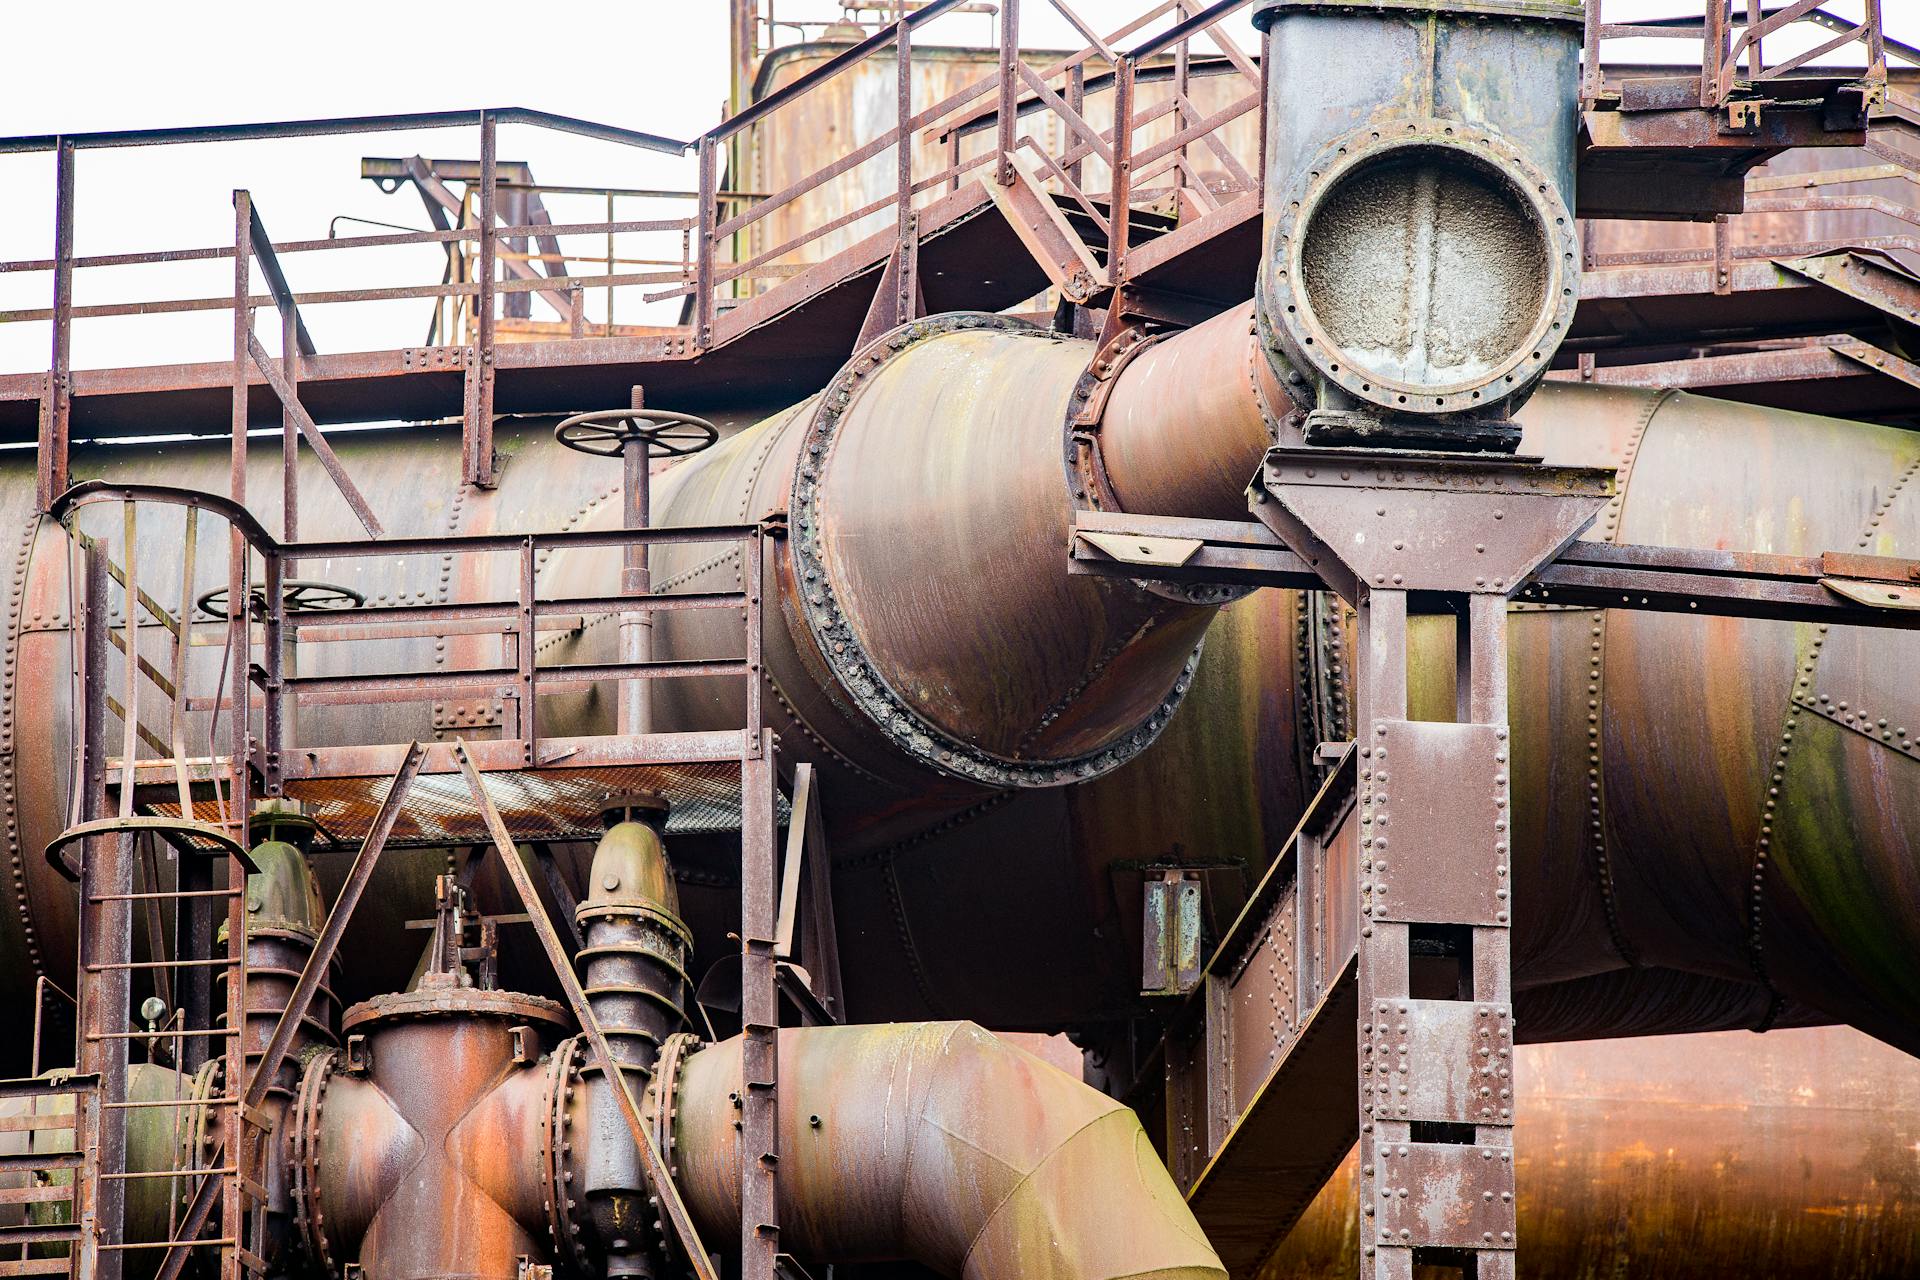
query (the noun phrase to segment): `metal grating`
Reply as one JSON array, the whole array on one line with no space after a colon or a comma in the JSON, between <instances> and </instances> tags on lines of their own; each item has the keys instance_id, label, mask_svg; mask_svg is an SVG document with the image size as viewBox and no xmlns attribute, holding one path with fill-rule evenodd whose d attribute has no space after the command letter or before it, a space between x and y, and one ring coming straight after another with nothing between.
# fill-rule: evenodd
<instances>
[{"instance_id":1,"label":"metal grating","mask_svg":"<svg viewBox=\"0 0 1920 1280\"><path fill-rule=\"evenodd\" d=\"M602 832L599 817L604 802L619 795L648 792L664 796L672 805L668 834L716 834L741 829L740 767L733 763L700 763L490 772L482 775L490 795L516 840L542 841L592 840ZM459 772L421 774L414 783L388 844L414 847L487 842L490 838ZM370 776L289 781L286 794L307 804L322 830L322 848L353 847L363 840L392 778ZM216 823L220 816L214 800L195 800L195 817ZM776 821L785 822L789 812L786 796L776 795ZM155 803L152 811L177 816L178 803Z\"/></svg>"}]
</instances>

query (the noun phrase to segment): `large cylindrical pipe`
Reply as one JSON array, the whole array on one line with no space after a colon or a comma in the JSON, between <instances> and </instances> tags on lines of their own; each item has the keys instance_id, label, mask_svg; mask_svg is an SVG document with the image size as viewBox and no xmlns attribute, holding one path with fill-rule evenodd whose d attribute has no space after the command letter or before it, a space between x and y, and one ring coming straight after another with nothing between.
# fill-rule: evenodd
<instances>
[{"instance_id":1,"label":"large cylindrical pipe","mask_svg":"<svg viewBox=\"0 0 1920 1280\"><path fill-rule=\"evenodd\" d=\"M1912 737L1920 728L1912 655L1894 639L1773 623L1532 610L1515 621L1513 718L1526 763L1516 776L1516 980L1538 985L1641 965L1746 980L1891 1035L1920 1019L1904 959L1920 941L1904 879L1915 829ZM1170 722L1174 740L1099 781L1008 805L981 786L934 772L900 747L845 693L797 609L793 560L777 542L768 567L767 704L789 755L816 760L846 908L907 922L843 940L850 1001L862 1016L977 1015L1004 1026L1057 1026L1069 1018L1121 1016L1137 999L1137 964L1114 908L1115 866L1199 854L1259 867L1292 825L1317 737L1342 737L1341 630L1326 607L1274 592L1243 601L1209 634L1206 693ZM1622 493L1594 533L1631 541L1805 552L1849 549L1911 554L1920 543L1919 442L1911 433L1661 393L1548 384L1528 410L1529 449L1561 462L1622 466ZM73 892L38 853L63 823L71 739L65 570L58 531L35 527L21 551L5 758L13 785L4 797L16 877L0 883L1 981L63 970L72 954ZM1031 582L1039 611L1067 588L1060 416L1088 344L978 331L976 343L1029 343L1057 372L948 369L977 400L1050 401L1046 412L995 408L996 443L1020 429L1039 440L1018 450L1048 473L1021 490L1058 514L1024 541L982 519L981 542L954 541L883 598L857 588L860 606L959 628L1005 623L1070 630L1047 616L966 610L985 573L1005 589ZM1153 354L1166 347L1173 372L1204 343L1224 368L1248 336L1224 322L1165 340L1123 370L1109 402L1109 464L1128 503L1156 509L1131 460L1158 438L1163 473L1184 449L1250 476L1267 438L1251 382L1243 406L1182 416L1150 392ZM377 505L410 531L531 529L615 522L618 482L545 439L502 437L517 448L499 490L435 509L386 490ZM812 403L732 440L662 479L663 518L682 523L751 519L787 509ZM385 561L302 566L384 599L503 599L513 589L478 565ZM934 398L923 430L946 441L916 484L953 486L946 520L960 520L970 486L989 494L1013 453L973 442L971 402ZM341 454L369 489L395 479L432 494L447 441L371 435L341 439ZM376 658L359 646L303 646L303 672L374 662L390 668L497 661L492 636L399 642ZM970 918L952 909L956 859L1021 879L1028 891L992 898L1004 943L985 967L956 945ZM838 539L836 555L891 555L891 542L934 536L887 480L862 477L863 537ZM355 926L392 935L431 900L431 860L389 858ZM324 706L302 720L307 742L432 734L427 708L355 722ZM738 695L712 687L662 698L662 728L732 724ZM342 991L359 996L402 982L411 958L348 943ZM224 482L223 449L172 445L151 464L159 477L217 490ZM618 578L613 555L598 568L585 556L546 563L542 589L593 594ZM556 732L607 730L611 696L542 706L543 725ZM659 574L665 590L732 585L740 567L723 556ZM993 828L994 845L961 851L975 825L936 834L958 811L980 805L1024 820ZM179 524L143 517L143 576L178 557ZM702 653L682 611L663 621L663 650ZM30 469L7 462L0 505L31 503ZM954 669L979 690L1016 677L999 662ZM1415 667L1443 670L1451 642L1435 631ZM118 450L81 456L124 476L136 457ZM1238 497L1222 480L1216 493L1181 494L1224 509ZM1021 968L1069 974L1057 985L1019 981ZM437 708L445 720L489 714L492 705ZM310 531L346 533L315 503ZM611 643L610 628L589 628L576 644ZM1809 660L1811 706L1793 700ZM210 688L216 669L195 665L194 683ZM1156 598L1127 608L1189 610ZM221 566L201 557L208 588Z\"/></svg>"},{"instance_id":2,"label":"large cylindrical pipe","mask_svg":"<svg viewBox=\"0 0 1920 1280\"><path fill-rule=\"evenodd\" d=\"M971 1023L789 1029L780 1033L779 1217L783 1249L821 1262L914 1261L955 1280L1123 1280L1223 1280L1225 1273L1131 1110ZM739 1228L739 1140L732 1097L742 1077L738 1039L706 1049L686 1060L675 1097L675 1142L688 1206L706 1239L735 1238Z\"/></svg>"},{"instance_id":3,"label":"large cylindrical pipe","mask_svg":"<svg viewBox=\"0 0 1920 1280\"><path fill-rule=\"evenodd\" d=\"M1517 1053L1518 1271L1527 1276L1767 1277L1771 1280L1828 1280L1832 1277L1912 1275L1920 1265L1920 1214L1916 1214L1916 1143L1920 1141L1920 1061L1847 1029L1824 1028L1751 1035L1739 1032L1619 1042L1522 1047ZM1359 1260L1354 1165L1351 1158L1330 1181L1261 1273L1269 1280L1333 1280L1354 1275Z\"/></svg>"}]
</instances>

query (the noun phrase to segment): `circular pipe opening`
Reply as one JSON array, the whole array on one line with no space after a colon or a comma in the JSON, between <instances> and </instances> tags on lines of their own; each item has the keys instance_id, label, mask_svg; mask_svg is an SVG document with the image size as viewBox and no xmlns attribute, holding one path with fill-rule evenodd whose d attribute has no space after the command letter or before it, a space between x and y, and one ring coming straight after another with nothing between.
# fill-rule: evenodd
<instances>
[{"instance_id":1,"label":"circular pipe opening","mask_svg":"<svg viewBox=\"0 0 1920 1280\"><path fill-rule=\"evenodd\" d=\"M1495 136L1445 120L1408 121L1404 137L1368 129L1335 141L1300 175L1270 224L1271 261L1262 283L1262 315L1287 360L1315 370L1350 396L1401 414L1470 413L1503 401L1541 376L1572 315L1577 261L1570 212L1547 174Z\"/></svg>"}]
</instances>

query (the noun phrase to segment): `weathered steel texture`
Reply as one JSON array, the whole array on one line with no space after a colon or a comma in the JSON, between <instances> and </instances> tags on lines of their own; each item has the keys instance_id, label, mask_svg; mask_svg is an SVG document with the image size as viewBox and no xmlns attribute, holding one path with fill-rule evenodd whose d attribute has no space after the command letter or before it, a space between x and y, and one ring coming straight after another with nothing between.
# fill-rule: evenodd
<instances>
[{"instance_id":1,"label":"weathered steel texture","mask_svg":"<svg viewBox=\"0 0 1920 1280\"><path fill-rule=\"evenodd\" d=\"M1013 1274L1113 1280L1138 1276L1222 1280L1225 1272L1156 1158L1133 1112L1048 1064L967 1022L791 1029L780 1032L782 1075L780 1198L783 1247L800 1257L822 1260L910 1260L966 1280ZM735 1039L691 1055L679 1075L674 1133L687 1200L704 1235L722 1237L739 1221L739 1137L734 1127L741 1047Z\"/></svg>"},{"instance_id":2,"label":"weathered steel texture","mask_svg":"<svg viewBox=\"0 0 1920 1280\"><path fill-rule=\"evenodd\" d=\"M1316 631L1310 662L1293 654L1302 605L1286 595L1262 594L1231 608L1203 654L1193 711L1177 714L1165 732L1177 734L1165 751L1148 751L1115 775L1116 782L992 811L1001 817L933 831L978 799L962 787L907 789L926 776L838 702L828 682L781 641L782 625L769 628L768 709L785 743L830 769L828 819L837 857L859 865L837 877L845 908L907 923L846 940L850 997L864 1012L914 1014L931 1008L914 968L938 997L1012 1025L1043 1024L1081 1009L1119 1010L1138 975L1138 959L1111 907L1109 858L1151 861L1178 846L1254 866L1264 862L1302 804L1298 757L1314 744L1293 742L1300 689L1337 682L1339 629ZM1638 934L1654 921L1598 870L1602 855L1631 858L1634 847L1672 849L1670 812L1651 830L1643 818L1614 830L1603 847L1589 837L1591 821L1612 821L1612 804L1590 806L1588 783L1641 773L1621 747L1599 745L1588 763L1588 702L1589 656L1609 659L1605 717L1631 716L1643 725L1689 723L1699 687L1677 658L1668 663L1655 651L1621 666L1614 657L1627 635L1718 627L1744 644L1792 643L1787 625L1531 611L1516 622L1515 731L1547 754L1524 754L1514 783L1520 836L1517 889L1539 925L1522 924L1517 942L1520 982L1528 985L1604 972L1622 964L1606 923L1608 898ZM1650 448L1630 469L1623 486L1634 498L1602 516L1603 531L1640 508L1643 488L1674 512L1692 512L1685 527L1628 529L1627 541L1821 551L1848 544L1877 514L1864 494L1879 476L1891 485L1911 458L1903 434L1625 389L1548 388L1526 416L1536 427L1534 448L1568 464L1616 464ZM446 449L430 440L408 445L391 436L342 439L340 451L395 534L617 525L617 492L604 464L522 435L502 437L512 457L497 491L438 502L408 501L416 492L457 492ZM776 425L726 441L704 458L660 476L660 506L673 520L751 518L782 509L799 429L782 434ZM1024 881L1055 857L1077 868L1070 880L1047 877L1017 904L999 903L1034 924L1013 928L984 970L947 952L952 881L936 868L961 851ZM66 579L60 560L38 544L26 563L19 618L15 706L60 706L67 686ZM431 600L502 600L514 593L505 567L448 564L436 557L382 558L348 566L344 552L310 568L315 574L349 580L381 606L424 593ZM1253 474L1267 439L1257 407L1239 412L1167 418L1184 448L1220 460L1221 476ZM44 844L62 823L66 771L54 754L20 744L12 754L22 846ZM72 891L35 857L20 861L29 915L44 956L72 954ZM347 708L316 705L303 711L301 737L316 743L377 735L391 742L434 732L426 707L378 709L379 724L349 722ZM656 581L669 591L738 587L740 569L730 551L660 550ZM396 665L485 664L498 649L495 636L455 634L392 642ZM1888 868L1905 818L1872 818L1879 802L1860 790L1862 808L1830 837L1853 842L1853 862ZM396 861L366 902L369 929L391 928L430 897L430 879ZM542 572L543 591L617 582L619 552L557 551ZM218 489L226 458L202 447L172 447L150 465L182 483ZM394 961L373 948L343 948L342 993L366 994L391 983ZM543 713L549 733L587 726L610 710L588 694L555 694ZM1903 523L1916 511L1903 489L1872 531L1886 536L1871 549L1912 552ZM348 673L354 646L302 644L301 674ZM156 516L143 521L141 564L157 568L181 525ZM310 537L352 533L351 514L324 498L304 514ZM673 692L661 709L678 726L722 723L722 711ZM1849 980L1799 985L1798 1002L1850 1006L1864 999ZM1779 531L1793 503L1835 513L1789 542ZM1682 849L1704 856L1728 839L1727 829L1688 822ZM611 628L604 622L542 653L573 662ZM695 652L716 653L720 630L696 637L689 612L670 627ZM1662 692L1628 704L1618 689L1643 665ZM1863 769L1884 749L1836 725ZM1904 661L1890 638L1891 663L1855 669L1863 690ZM1721 978L1751 982L1743 935L1732 966L1714 965ZM1262 778L1259 791L1224 790L1206 779L1250 774ZM770 555L766 589L787 593L786 556ZM1673 799L1678 812L1725 814L1724 800ZM1796 477L1814 473L1861 477L1858 482L1807 489ZM1861 968L1863 990L1890 984L1896 968ZM1706 777L1682 774L1637 782L1682 790ZM1714 861L1751 879L1751 850ZM1674 891L1675 877L1665 869L1651 878L1656 902ZM34 720L60 744L70 731L57 715ZM1020 982L1017 974L1039 970L1060 974L1057 986ZM898 861L873 855L927 832ZM0 487L28 515L30 485ZM1152 510L1148 493L1136 483L1124 492L1128 503ZM277 486L258 485L264 516L271 519ZM1896 729L1916 730L1915 719L1873 709ZM1605 622L1608 650L1590 650L1591 628ZM1109 448L1109 467L1122 468L1134 447ZM309 459L310 492L325 493L326 479ZM1846 949L1837 932L1816 947L1827 955ZM206 650L194 649L195 670L211 680ZM1212 501L1226 507L1238 501L1239 481ZM329 860L321 868L330 893L341 870ZM1742 660L1732 649L1714 664L1734 671ZM1044 432L1057 460L1058 419ZM1204 337L1196 330L1148 350ZM103 464L82 452L80 474ZM1688 948L1705 947L1710 931L1686 940ZM1746 530L1769 511L1763 536ZM194 712L194 736L203 735L204 712ZM31 969L16 965L25 996ZM1747 479L1761 486L1759 499L1744 491ZM394 760L369 771L390 774Z\"/></svg>"},{"instance_id":3,"label":"weathered steel texture","mask_svg":"<svg viewBox=\"0 0 1920 1280\"><path fill-rule=\"evenodd\" d=\"M456 755L472 792L473 802L485 818L496 852L527 914L573 1014L591 1046L595 1062L601 1067L619 1114L631 1138L647 1181L660 1203L663 1220L699 1280L713 1280L715 1270L666 1171L663 1158L643 1122L624 1070L617 1069L620 1060L601 1028L517 850L461 740L455 740ZM771 811L755 815L761 818L771 835Z\"/></svg>"},{"instance_id":4,"label":"weathered steel texture","mask_svg":"<svg viewBox=\"0 0 1920 1280\"><path fill-rule=\"evenodd\" d=\"M1314 408L1450 420L1504 418L1539 379L1576 306L1578 267L1571 203L1576 155L1579 10L1559 3L1509 4L1494 23L1472 7L1346 9L1273 0L1256 8L1255 22L1266 31L1272 85L1317 84L1314 95L1271 90L1266 103L1268 151L1258 306L1261 329L1285 365L1314 379Z\"/></svg>"},{"instance_id":5,"label":"weathered steel texture","mask_svg":"<svg viewBox=\"0 0 1920 1280\"><path fill-rule=\"evenodd\" d=\"M1912 1200L1911 1144L1920 1138L1920 1118L1913 1109L1915 1059L1847 1029L1824 1028L1774 1032L1763 1038L1737 1031L1634 1041L1523 1047L1517 1052L1518 1267L1523 1274L1672 1274L1717 1279L1761 1272L1787 1280L1808 1280L1853 1268L1875 1273L1903 1273L1920 1263L1920 1232ZM1356 1173L1350 1158L1281 1246L1262 1276L1323 1280L1352 1275L1359 1257L1353 1228Z\"/></svg>"},{"instance_id":6,"label":"weathered steel texture","mask_svg":"<svg viewBox=\"0 0 1920 1280\"><path fill-rule=\"evenodd\" d=\"M503 1158L503 1154L538 1152L537 1124L549 1080L537 1060L556 1046L568 1025L561 1005L534 997L445 985L376 1000L349 1010L342 1026L358 1044L343 1063L323 1054L308 1067L309 1078L322 1074L322 1086L302 1093L302 1111L293 1119L310 1169L303 1210L322 1257L357 1262L368 1273L423 1279L451 1274L513 1280L517 1257L548 1258L547 1222L538 1160Z\"/></svg>"}]
</instances>

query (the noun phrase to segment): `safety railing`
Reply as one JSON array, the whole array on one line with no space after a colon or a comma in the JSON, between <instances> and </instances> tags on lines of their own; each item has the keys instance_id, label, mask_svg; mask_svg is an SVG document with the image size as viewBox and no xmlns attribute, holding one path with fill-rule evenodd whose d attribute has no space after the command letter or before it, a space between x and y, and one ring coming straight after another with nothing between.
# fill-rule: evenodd
<instances>
[{"instance_id":1,"label":"safety railing","mask_svg":"<svg viewBox=\"0 0 1920 1280\"><path fill-rule=\"evenodd\" d=\"M680 302L678 323L659 326L635 360L693 358L868 265L900 256L909 275L920 239L992 202L1003 207L1062 293L1080 302L1131 277L1134 253L1149 239L1235 209L1258 209L1262 68L1240 29L1226 27L1252 0L1146 0L1123 25L1102 34L1067 0L998 0L991 43L952 46L982 68L932 103L917 100L913 65L932 40L975 39L987 15L968 0L878 6L864 36L689 142L515 108L243 126L0 140L0 152L52 151L55 175L53 255L0 264L0 275L50 274L52 305L0 312L0 321L51 324L47 376L1 388L10 399L38 396L42 509L64 488L73 392L72 333L76 319L227 311L234 315L234 431L245 431L246 385L265 376L282 402L284 438L319 441L295 403L304 365L318 354L302 313L323 305L423 301L457 310L433 330L442 346L367 354L366 368L457 372L464 381L465 479L490 485L497 330L503 299L544 299L566 325L555 341L591 341L583 298L605 292L611 338L614 292L635 290L645 302ZM233 244L81 256L74 254L76 154L123 146L477 126L480 152L460 197L419 157L390 162L439 199L436 229L273 242L249 197L238 196ZM1866 82L1884 82L1887 59L1920 56L1882 33L1883 0L1704 1L1681 17L1612 22L1606 0L1587 5L1585 90L1591 100L1613 91L1602 68L1604 53L1643 37L1697 45L1700 105L1722 107L1732 94L1831 65ZM503 216L497 131L508 124L561 131L698 161L691 212L660 218L512 222ZM741 167L757 141L801 135L860 76L892 78L894 99L889 125L777 190L751 191ZM427 245L445 252L452 264L442 280L294 292L280 264L289 257ZM234 287L218 296L76 304L75 274L103 268L230 260ZM1060 54L1032 55L1023 44L1023 9L1079 42ZM268 305L280 314L280 353L270 356L240 317ZM665 236L670 251L621 257L612 246L616 236ZM597 275L567 238L589 236L607 241ZM894 323L914 304L912 287L894 289Z\"/></svg>"},{"instance_id":2,"label":"safety railing","mask_svg":"<svg viewBox=\"0 0 1920 1280\"><path fill-rule=\"evenodd\" d=\"M760 682L762 526L753 524L284 542L271 536L245 508L212 494L158 486L89 481L62 495L54 514L70 524L87 506L118 504L131 537L139 510L158 507L182 508L190 527L204 510L236 532L247 554L236 559L239 607L231 585L200 595L190 644L229 650L236 676L223 670L210 694L188 695L183 658L171 679L142 658L126 669L127 704L106 703L105 680L88 682L107 712L121 712L125 728L120 756L99 761L106 773L119 777L123 809L136 789L169 783L183 789L178 804L191 806L183 788L212 781L209 766L228 762L183 754L179 712L169 739L143 729L138 720L140 678L162 682L174 706L239 723L236 743L267 794L279 794L286 780L329 772L296 733L302 707L433 702L464 693L512 706L511 730L488 756L490 763L534 768L561 759L604 765L724 761L759 756L763 721ZM743 723L732 730L621 734L616 749L587 750L580 738L549 739L539 729L540 698L633 680L735 678L743 685ZM733 591L558 595L539 586L539 570L555 553L704 544L739 552L743 586ZM542 639L578 633L597 618L715 609L739 613L743 623L737 656L560 663L539 661ZM292 576L298 563L413 558L442 563L459 557L492 559L495 579L510 578L513 588L496 599L366 605L355 593L338 587L330 604L313 599L318 585ZM495 638L498 657L486 664L383 671L379 645L470 636ZM299 670L301 645L335 647L323 672ZM87 613L80 624L80 644L104 650L104 618ZM456 571L465 580L488 572L466 558ZM353 772L380 773L350 765L354 747L330 749ZM124 623L135 655L140 652L136 626ZM143 593L130 575L129 610ZM244 703L232 687L251 687Z\"/></svg>"},{"instance_id":3,"label":"safety railing","mask_svg":"<svg viewBox=\"0 0 1920 1280\"><path fill-rule=\"evenodd\" d=\"M1889 50L1910 55L1915 51L1885 38L1880 0L1804 0L1767 4L1760 0L1700 0L1697 12L1611 23L1606 16L1607 0L1586 0L1584 96L1591 102L1618 90L1607 82L1603 65L1607 42L1634 39L1692 42L1699 46L1699 106L1723 107L1737 91L1757 89L1790 76L1828 69L1828 60L1854 51L1859 60L1842 62L1843 72L1884 86ZM1794 50L1785 57L1768 58L1768 41L1776 51L1786 44ZM1858 12L1858 18L1835 11L1841 5Z\"/></svg>"}]
</instances>

